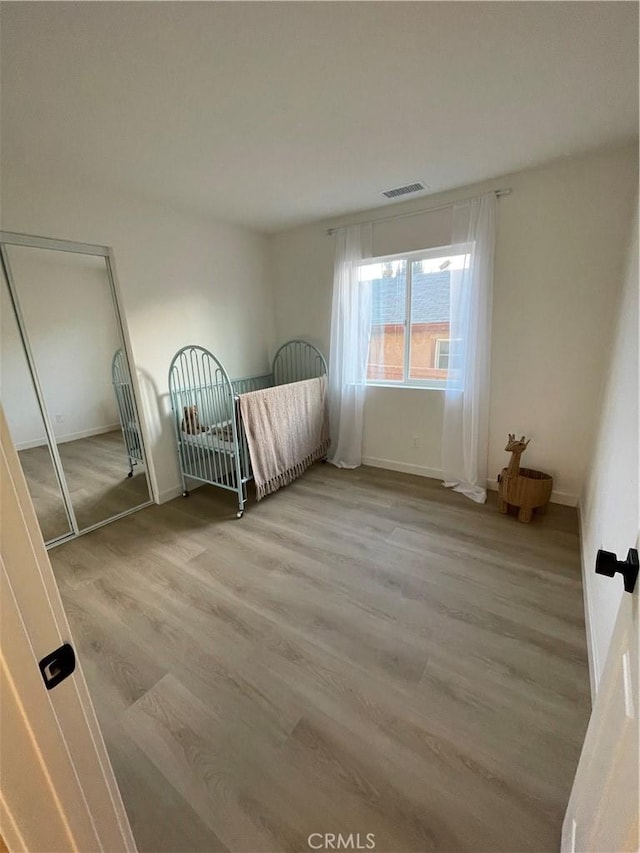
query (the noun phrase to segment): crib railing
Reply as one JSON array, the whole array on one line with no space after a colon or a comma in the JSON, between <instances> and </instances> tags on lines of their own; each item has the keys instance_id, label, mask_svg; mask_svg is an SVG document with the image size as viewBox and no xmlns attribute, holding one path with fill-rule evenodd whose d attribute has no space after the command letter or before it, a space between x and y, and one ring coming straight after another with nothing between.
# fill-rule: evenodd
<instances>
[{"instance_id":1,"label":"crib railing","mask_svg":"<svg viewBox=\"0 0 640 853\"><path fill-rule=\"evenodd\" d=\"M232 380L231 384L235 394L238 395L264 389L270 387L274 384L272 374L264 374L262 375L245 377L240 379Z\"/></svg>"},{"instance_id":2,"label":"crib railing","mask_svg":"<svg viewBox=\"0 0 640 853\"><path fill-rule=\"evenodd\" d=\"M262 374L264 375L253 376L232 380L232 387L236 396L236 420L238 427L240 462L240 467L243 474L243 480L245 484L252 476L251 463L244 425L240 415L238 397L242 394L264 389L270 387L274 384L272 374Z\"/></svg>"},{"instance_id":3,"label":"crib railing","mask_svg":"<svg viewBox=\"0 0 640 853\"><path fill-rule=\"evenodd\" d=\"M280 385L319 377L327 374L327 366L325 358L317 348L308 342L300 340L292 340L281 346L274 357L272 370L274 385Z\"/></svg>"}]
</instances>

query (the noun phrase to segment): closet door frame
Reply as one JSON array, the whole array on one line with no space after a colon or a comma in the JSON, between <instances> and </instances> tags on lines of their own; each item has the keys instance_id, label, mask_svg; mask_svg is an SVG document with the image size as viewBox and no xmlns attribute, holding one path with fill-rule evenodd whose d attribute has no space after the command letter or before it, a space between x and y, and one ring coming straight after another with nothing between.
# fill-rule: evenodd
<instances>
[{"instance_id":1,"label":"closet door frame","mask_svg":"<svg viewBox=\"0 0 640 853\"><path fill-rule=\"evenodd\" d=\"M147 438L146 427L141 417L137 376L132 368L133 362L130 340L120 307L119 288L116 276L114 254L111 247L4 231L0 231L0 263L6 282L29 372L34 388L65 509L71 532L55 538L46 543L49 549L131 514L155 502L155 479L152 475L147 452ZM9 260L7 247L12 245L103 257L107 274L117 327L127 359L127 364L132 386L134 408L140 435L141 448L147 483L150 494L149 500L97 523L81 529L78 524L51 421L39 377Z\"/></svg>"}]
</instances>

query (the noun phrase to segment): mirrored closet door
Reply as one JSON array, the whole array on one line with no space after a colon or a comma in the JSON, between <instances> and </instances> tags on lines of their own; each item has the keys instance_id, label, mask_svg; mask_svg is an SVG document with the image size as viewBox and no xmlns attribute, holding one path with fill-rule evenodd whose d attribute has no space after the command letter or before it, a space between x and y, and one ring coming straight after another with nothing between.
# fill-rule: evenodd
<instances>
[{"instance_id":1,"label":"mirrored closet door","mask_svg":"<svg viewBox=\"0 0 640 853\"><path fill-rule=\"evenodd\" d=\"M151 499L137 404L125 343L108 248L4 233L0 233L0 252L5 282L2 293L1 387L3 408L22 464L46 544L52 545L150 504Z\"/></svg>"}]
</instances>

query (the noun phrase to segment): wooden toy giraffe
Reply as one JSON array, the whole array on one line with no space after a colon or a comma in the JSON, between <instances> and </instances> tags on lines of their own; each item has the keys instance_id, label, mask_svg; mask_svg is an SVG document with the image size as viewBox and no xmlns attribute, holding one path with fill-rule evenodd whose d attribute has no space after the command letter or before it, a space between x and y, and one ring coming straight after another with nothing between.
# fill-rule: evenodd
<instances>
[{"instance_id":1,"label":"wooden toy giraffe","mask_svg":"<svg viewBox=\"0 0 640 853\"><path fill-rule=\"evenodd\" d=\"M520 458L529 443L523 435L518 441L514 434L509 434L505 451L512 453L508 467L504 468L498 478L499 487L498 492L498 509L504 514L508 513L510 505L518 508L518 520L524 523L531 522L534 509L545 507L550 498L553 484L552 476L543 472L525 468L520 468Z\"/></svg>"}]
</instances>

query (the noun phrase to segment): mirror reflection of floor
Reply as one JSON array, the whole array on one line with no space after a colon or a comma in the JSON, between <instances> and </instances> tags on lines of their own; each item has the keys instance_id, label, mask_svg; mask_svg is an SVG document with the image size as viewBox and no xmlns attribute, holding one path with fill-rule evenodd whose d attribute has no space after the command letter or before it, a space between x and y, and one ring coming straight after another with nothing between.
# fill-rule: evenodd
<instances>
[{"instance_id":1,"label":"mirror reflection of floor","mask_svg":"<svg viewBox=\"0 0 640 853\"><path fill-rule=\"evenodd\" d=\"M58 448L79 527L83 529L136 506L149 499L144 467L139 463L134 468L134 476L128 479L129 465L121 431L115 431L59 444ZM19 455L45 542L69 532L69 527L47 445L20 451Z\"/></svg>"}]
</instances>

